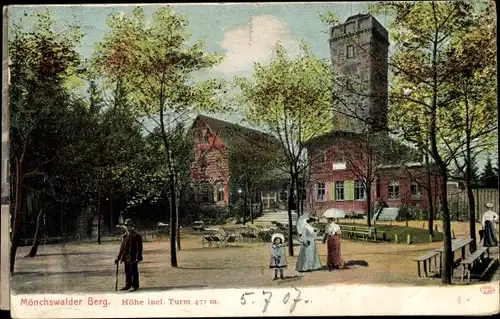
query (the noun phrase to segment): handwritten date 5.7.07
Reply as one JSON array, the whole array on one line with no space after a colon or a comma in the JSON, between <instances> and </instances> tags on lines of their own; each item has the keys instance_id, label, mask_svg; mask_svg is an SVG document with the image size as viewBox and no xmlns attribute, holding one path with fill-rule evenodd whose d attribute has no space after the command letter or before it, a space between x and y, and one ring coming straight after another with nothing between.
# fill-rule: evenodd
<instances>
[{"instance_id":1,"label":"handwritten date 5.7.07","mask_svg":"<svg viewBox=\"0 0 500 319\"><path fill-rule=\"evenodd\" d=\"M297 305L302 301L306 304L312 302L309 300L304 300L301 297L301 292L298 288L294 287L293 297L289 291L281 298L281 302L286 305L286 304L290 303L290 308L289 313L293 313ZM246 292L241 295L240 300L242 305L250 304L254 304L256 300L261 299L257 296L261 295L254 292ZM264 305L262 310L262 314L266 312L269 305L274 294L270 291L262 290L262 297L264 301Z\"/></svg>"}]
</instances>

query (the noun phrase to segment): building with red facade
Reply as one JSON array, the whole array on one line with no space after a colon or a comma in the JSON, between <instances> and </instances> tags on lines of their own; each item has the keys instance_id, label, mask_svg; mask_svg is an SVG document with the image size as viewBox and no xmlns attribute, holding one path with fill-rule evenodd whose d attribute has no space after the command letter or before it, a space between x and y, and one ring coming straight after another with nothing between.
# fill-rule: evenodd
<instances>
[{"instance_id":1,"label":"building with red facade","mask_svg":"<svg viewBox=\"0 0 500 319\"><path fill-rule=\"evenodd\" d=\"M430 172L420 163L423 158L410 147L400 145L387 134L388 92L388 56L389 40L387 31L371 14L358 14L347 19L345 23L330 28L330 50L336 96L333 108L336 131L315 138L307 142L310 179L309 196L309 208L319 214L329 208L339 208L348 213L366 214L369 204L372 208L377 200L382 200L390 207L409 205L428 207L429 201L426 193L429 185L435 202L437 174ZM367 200L368 190L371 194Z\"/></svg>"},{"instance_id":2,"label":"building with red facade","mask_svg":"<svg viewBox=\"0 0 500 319\"><path fill-rule=\"evenodd\" d=\"M311 210L319 214L329 208L339 208L348 213L364 214L368 211L367 190L370 189L370 205L373 207L377 200L382 200L390 207L398 207L402 205L412 205L427 208L429 204L427 193L430 178L430 186L433 203L437 202L438 173L434 170L427 170L422 163L415 161L409 162L404 160L420 157L410 148L406 148L408 156L399 156L389 157L369 155L368 147L360 144L359 133L339 131L335 131L309 141L306 145L310 167L309 205ZM384 150L380 150L378 154L384 154ZM387 139L392 139L387 134Z\"/></svg>"},{"instance_id":3,"label":"building with red facade","mask_svg":"<svg viewBox=\"0 0 500 319\"><path fill-rule=\"evenodd\" d=\"M257 157L267 156L276 157L281 148L279 140L265 133L239 125L200 114L194 121L191 130L194 139L195 155L195 161L192 166L191 172L192 184L190 197L190 202L205 206L224 208L230 203L234 202L232 199L245 191L244 185L231 185L235 172L240 172ZM253 198L248 198L248 202L261 203L260 192L252 192ZM237 163L231 160L231 156L239 156Z\"/></svg>"}]
</instances>

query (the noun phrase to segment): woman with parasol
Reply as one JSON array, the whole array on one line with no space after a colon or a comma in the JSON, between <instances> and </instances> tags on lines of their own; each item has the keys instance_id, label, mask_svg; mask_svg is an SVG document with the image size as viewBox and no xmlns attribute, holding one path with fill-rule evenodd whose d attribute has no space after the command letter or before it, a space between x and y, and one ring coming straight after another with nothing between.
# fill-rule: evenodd
<instances>
[{"instance_id":1,"label":"woman with parasol","mask_svg":"<svg viewBox=\"0 0 500 319\"><path fill-rule=\"evenodd\" d=\"M315 220L309 213L305 213L297 220L297 232L299 236L299 241L301 244L299 255L297 259L296 266L296 271L301 272L311 271L313 270L320 269L321 265L315 242L316 237L319 231L311 225L309 224Z\"/></svg>"},{"instance_id":2,"label":"woman with parasol","mask_svg":"<svg viewBox=\"0 0 500 319\"><path fill-rule=\"evenodd\" d=\"M335 218L340 218L346 215L340 209L328 209L322 216L328 219L329 225L326 227L325 232L323 239L323 243L327 242L327 265L330 271L334 269L340 269L345 267L345 263L341 256L341 249L340 244L341 234L341 230L339 225L335 223Z\"/></svg>"}]
</instances>

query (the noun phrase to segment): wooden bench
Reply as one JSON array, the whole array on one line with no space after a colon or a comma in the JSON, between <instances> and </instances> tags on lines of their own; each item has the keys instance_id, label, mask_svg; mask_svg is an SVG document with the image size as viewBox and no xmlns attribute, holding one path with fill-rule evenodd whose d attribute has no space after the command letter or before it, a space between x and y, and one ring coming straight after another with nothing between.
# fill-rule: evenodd
<instances>
[{"instance_id":1,"label":"wooden bench","mask_svg":"<svg viewBox=\"0 0 500 319\"><path fill-rule=\"evenodd\" d=\"M482 262L486 254L489 258L489 252L488 247L482 247L478 249L473 253L459 263L463 266L462 267L461 282L463 282L464 277L467 272L467 283L470 283L471 270L477 261Z\"/></svg>"},{"instance_id":2,"label":"wooden bench","mask_svg":"<svg viewBox=\"0 0 500 319\"><path fill-rule=\"evenodd\" d=\"M430 273L431 269L431 259L435 258L434 259L434 264L436 268L438 267L436 257L440 254L434 250L430 251L429 251L425 254L413 260L417 262L418 274L418 276L421 277L421 263L423 263L423 268L425 276L426 278L428 275L428 270ZM429 262L428 267L427 269L427 262Z\"/></svg>"},{"instance_id":3,"label":"wooden bench","mask_svg":"<svg viewBox=\"0 0 500 319\"><path fill-rule=\"evenodd\" d=\"M343 225L339 226L341 227L342 234L345 234L347 238L361 238L364 240L372 239L373 241L377 241L377 230L375 227L357 226L348 226ZM381 232L384 241L386 237L385 232Z\"/></svg>"}]
</instances>

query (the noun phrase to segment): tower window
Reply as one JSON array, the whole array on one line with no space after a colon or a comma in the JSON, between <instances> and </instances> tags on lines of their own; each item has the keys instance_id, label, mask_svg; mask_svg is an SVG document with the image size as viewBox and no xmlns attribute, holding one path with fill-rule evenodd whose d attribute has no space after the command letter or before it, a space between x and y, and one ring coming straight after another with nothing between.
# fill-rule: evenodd
<instances>
[{"instance_id":1,"label":"tower window","mask_svg":"<svg viewBox=\"0 0 500 319\"><path fill-rule=\"evenodd\" d=\"M354 46L352 45L348 45L347 48L347 58L354 58Z\"/></svg>"}]
</instances>

